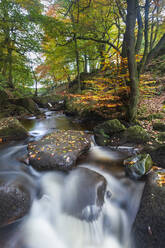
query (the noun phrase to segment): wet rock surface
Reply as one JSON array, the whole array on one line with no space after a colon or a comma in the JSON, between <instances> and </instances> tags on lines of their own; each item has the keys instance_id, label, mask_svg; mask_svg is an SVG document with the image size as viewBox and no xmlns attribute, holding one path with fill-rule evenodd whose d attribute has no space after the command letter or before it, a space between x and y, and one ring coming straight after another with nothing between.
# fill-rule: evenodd
<instances>
[{"instance_id":1,"label":"wet rock surface","mask_svg":"<svg viewBox=\"0 0 165 248\"><path fill-rule=\"evenodd\" d=\"M132 231L133 237L133 243L132 247L137 248L153 248L158 247L163 248L165 243L165 207L165 188L164 184L165 176L165 170L159 170L159 171L151 173L148 177L143 194L141 201L141 205L135 220Z\"/></svg>"},{"instance_id":2,"label":"wet rock surface","mask_svg":"<svg viewBox=\"0 0 165 248\"><path fill-rule=\"evenodd\" d=\"M5 141L8 140L14 140L23 139L28 137L28 133L27 131L17 119L13 117L8 117L10 118L4 118L0 120L0 138Z\"/></svg>"},{"instance_id":3,"label":"wet rock surface","mask_svg":"<svg viewBox=\"0 0 165 248\"><path fill-rule=\"evenodd\" d=\"M68 214L76 217L82 220L90 221L94 221L98 218L104 203L104 199L106 190L106 183L107 185L105 178L101 175L89 169L81 167L79 167L70 172L69 177L68 175L64 189L65 195L63 203L63 210Z\"/></svg>"},{"instance_id":4,"label":"wet rock surface","mask_svg":"<svg viewBox=\"0 0 165 248\"><path fill-rule=\"evenodd\" d=\"M30 176L26 176L28 175L15 172L10 173L8 172L1 172L0 175L0 227L10 224L23 217L29 212L34 196L34 190L35 186Z\"/></svg>"},{"instance_id":5,"label":"wet rock surface","mask_svg":"<svg viewBox=\"0 0 165 248\"><path fill-rule=\"evenodd\" d=\"M96 126L94 130L95 138L97 144L103 146L107 145L111 143L111 136L112 138L115 134L119 134L118 135L126 129L124 125L120 123L120 121L116 119L112 120L109 120L100 124L101 125Z\"/></svg>"},{"instance_id":6,"label":"wet rock surface","mask_svg":"<svg viewBox=\"0 0 165 248\"><path fill-rule=\"evenodd\" d=\"M150 155L148 154L138 154L140 155L136 155L125 160L124 161L125 168L126 172L131 178L135 179L139 179L141 178L149 172L152 167L153 163Z\"/></svg>"},{"instance_id":7,"label":"wet rock surface","mask_svg":"<svg viewBox=\"0 0 165 248\"><path fill-rule=\"evenodd\" d=\"M150 154L153 161L156 165L162 167L160 168L165 168L165 146L163 143L162 145L158 145L155 147L146 147L145 146L144 151Z\"/></svg>"},{"instance_id":8,"label":"wet rock surface","mask_svg":"<svg viewBox=\"0 0 165 248\"><path fill-rule=\"evenodd\" d=\"M88 150L90 147L91 140L90 135L82 131L78 131L68 130L69 131L58 130L44 137L39 141L33 142L28 145L29 157L29 161L30 163L35 169L40 170L54 170L52 169L62 170L66 171L71 169L75 166L77 158L84 152Z\"/></svg>"}]
</instances>

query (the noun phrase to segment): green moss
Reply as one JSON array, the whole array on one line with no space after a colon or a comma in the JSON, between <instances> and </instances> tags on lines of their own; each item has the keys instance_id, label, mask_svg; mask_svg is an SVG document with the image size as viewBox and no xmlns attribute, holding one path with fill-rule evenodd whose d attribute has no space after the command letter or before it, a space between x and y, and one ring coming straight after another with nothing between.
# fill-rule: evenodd
<instances>
[{"instance_id":1,"label":"green moss","mask_svg":"<svg viewBox=\"0 0 165 248\"><path fill-rule=\"evenodd\" d=\"M149 141L150 139L150 137L148 133L141 127L137 125L130 127L125 131L124 135L126 139L128 142L139 143L145 143Z\"/></svg>"},{"instance_id":2,"label":"green moss","mask_svg":"<svg viewBox=\"0 0 165 248\"><path fill-rule=\"evenodd\" d=\"M161 141L165 141L165 132L162 132L158 134L158 140Z\"/></svg>"}]
</instances>

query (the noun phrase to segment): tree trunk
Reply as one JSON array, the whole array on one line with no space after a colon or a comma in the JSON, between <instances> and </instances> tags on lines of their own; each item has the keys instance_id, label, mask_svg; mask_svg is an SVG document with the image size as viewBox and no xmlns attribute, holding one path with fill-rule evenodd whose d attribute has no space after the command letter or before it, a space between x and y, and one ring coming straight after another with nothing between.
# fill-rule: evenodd
<instances>
[{"instance_id":1,"label":"tree trunk","mask_svg":"<svg viewBox=\"0 0 165 248\"><path fill-rule=\"evenodd\" d=\"M127 11L126 26L126 30L125 37L127 50L128 66L130 82L130 100L128 108L128 119L130 122L135 120L137 113L137 109L139 97L139 82L137 72L137 66L135 56L135 35L134 30L135 32L136 14L137 4L137 0L127 0Z\"/></svg>"},{"instance_id":2,"label":"tree trunk","mask_svg":"<svg viewBox=\"0 0 165 248\"><path fill-rule=\"evenodd\" d=\"M165 33L157 44L150 52L147 57L145 65L146 67L152 59L156 56L157 56L160 51L164 46L165 48Z\"/></svg>"},{"instance_id":3,"label":"tree trunk","mask_svg":"<svg viewBox=\"0 0 165 248\"><path fill-rule=\"evenodd\" d=\"M9 69L8 80L8 84L10 88L14 89L13 81L12 72L12 50L10 47L8 50L8 57Z\"/></svg>"},{"instance_id":4,"label":"tree trunk","mask_svg":"<svg viewBox=\"0 0 165 248\"><path fill-rule=\"evenodd\" d=\"M141 73L144 69L144 67L146 63L147 55L148 57L149 47L149 39L148 35L149 29L149 12L150 4L150 0L146 0L145 5L145 29L144 33L145 41L145 46L142 60L141 60L138 72L140 78L140 76Z\"/></svg>"},{"instance_id":5,"label":"tree trunk","mask_svg":"<svg viewBox=\"0 0 165 248\"><path fill-rule=\"evenodd\" d=\"M141 48L143 37L143 23L141 14L140 9L139 3L138 2L137 14L138 30L137 39L135 49L135 54L139 54Z\"/></svg>"},{"instance_id":6,"label":"tree trunk","mask_svg":"<svg viewBox=\"0 0 165 248\"><path fill-rule=\"evenodd\" d=\"M80 73L80 71L79 58L79 54L77 42L76 35L74 36L75 48L76 60L77 72L78 86L78 91L80 94L81 90L81 86Z\"/></svg>"}]
</instances>

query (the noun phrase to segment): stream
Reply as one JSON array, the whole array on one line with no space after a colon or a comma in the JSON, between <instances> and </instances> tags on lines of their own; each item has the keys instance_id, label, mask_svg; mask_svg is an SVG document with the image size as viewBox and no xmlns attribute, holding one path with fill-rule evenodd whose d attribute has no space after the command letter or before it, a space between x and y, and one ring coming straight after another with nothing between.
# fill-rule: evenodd
<instances>
[{"instance_id":1,"label":"stream","mask_svg":"<svg viewBox=\"0 0 165 248\"><path fill-rule=\"evenodd\" d=\"M37 172L31 166L27 166L23 161L27 154L27 145L30 140L39 140L46 134L58 129L63 130L82 130L87 132L91 132L91 128L87 125L83 125L61 113L44 110L45 115L45 119L36 119L35 117L22 120L22 124L26 127L31 137L26 140L16 142L15 141L0 145L0 171L3 172L25 174L32 179L37 189L37 193L34 193L34 200L29 214L20 220L12 224L0 229L0 248L98 248L131 248L130 241L130 231L138 209L144 186L144 182L133 181L126 176L121 162L128 156L129 148L125 147L121 148L121 152L108 148L98 147L93 141L90 151L81 157L77 162L77 166L82 168L87 168L100 174L106 179L107 185L104 203L101 212L98 217L89 222L68 214L64 211L62 206L65 201L66 206L76 201L75 197L78 183L81 177L81 173L69 177L64 173L58 171L46 172ZM89 206L83 210L86 216L90 215L95 212L96 206ZM81 198L81 188L78 194L78 199ZM83 189L89 183L84 181ZM88 188L84 191L88 195Z\"/></svg>"}]
</instances>

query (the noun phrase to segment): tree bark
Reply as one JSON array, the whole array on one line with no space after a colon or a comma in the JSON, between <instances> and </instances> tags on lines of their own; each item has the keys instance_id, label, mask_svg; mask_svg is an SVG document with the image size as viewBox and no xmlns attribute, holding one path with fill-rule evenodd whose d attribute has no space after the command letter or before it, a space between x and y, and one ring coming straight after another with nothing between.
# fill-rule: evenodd
<instances>
[{"instance_id":1,"label":"tree bark","mask_svg":"<svg viewBox=\"0 0 165 248\"><path fill-rule=\"evenodd\" d=\"M141 48L143 37L143 23L141 14L140 9L139 2L138 5L137 10L137 14L138 30L137 39L135 49L135 53L138 54L139 54Z\"/></svg>"},{"instance_id":2,"label":"tree bark","mask_svg":"<svg viewBox=\"0 0 165 248\"><path fill-rule=\"evenodd\" d=\"M137 74L137 66L135 56L135 32L134 34L135 29L137 5L137 0L127 0L127 11L126 26L126 30L125 37L127 50L128 66L130 82L130 100L128 108L128 120L131 122L135 120L136 119L138 102L139 98L139 82Z\"/></svg>"},{"instance_id":3,"label":"tree bark","mask_svg":"<svg viewBox=\"0 0 165 248\"><path fill-rule=\"evenodd\" d=\"M8 50L8 58L9 70L8 79L8 83L9 87L13 89L14 87L13 83L12 70L12 63L13 65L12 61L13 63L12 58L12 50L10 47Z\"/></svg>"},{"instance_id":4,"label":"tree bark","mask_svg":"<svg viewBox=\"0 0 165 248\"><path fill-rule=\"evenodd\" d=\"M145 65L146 67L152 59L157 56L160 51L164 46L165 48L165 33L161 38L157 44L150 52L147 57Z\"/></svg>"}]
</instances>

